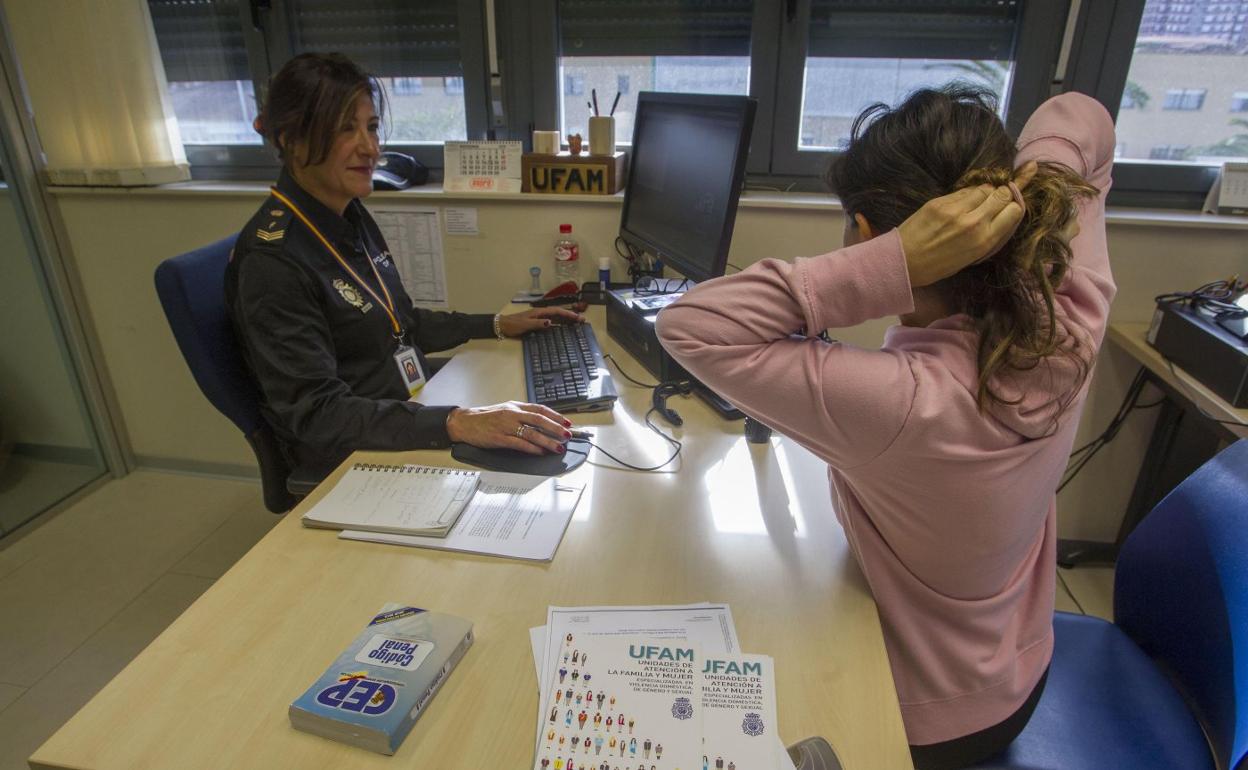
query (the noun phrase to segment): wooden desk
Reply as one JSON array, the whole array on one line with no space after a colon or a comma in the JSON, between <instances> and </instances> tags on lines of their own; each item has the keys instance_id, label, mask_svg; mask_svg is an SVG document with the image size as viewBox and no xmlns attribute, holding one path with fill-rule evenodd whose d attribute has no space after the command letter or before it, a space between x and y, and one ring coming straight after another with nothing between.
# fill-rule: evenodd
<instances>
[{"instance_id":1,"label":"wooden desk","mask_svg":"<svg viewBox=\"0 0 1248 770\"><path fill-rule=\"evenodd\" d=\"M1219 420L1243 423L1243 425L1225 425L1225 430L1229 436L1239 438L1248 437L1248 409L1235 409L1226 400L1215 394L1199 381L1178 367L1171 368L1164 357L1146 341L1146 335L1149 325L1145 323L1114 323L1109 326L1108 338L1148 370L1154 382L1162 386L1169 396L1177 396L1186 401L1186 406L1197 408Z\"/></svg>"},{"instance_id":2,"label":"wooden desk","mask_svg":"<svg viewBox=\"0 0 1248 770\"><path fill-rule=\"evenodd\" d=\"M743 441L741 422L723 422L696 398L674 398L669 402L684 418L684 450L676 472L643 474L585 463L574 475L588 485L554 561L544 564L338 540L334 532L302 528L298 516L344 472L342 468L272 531L30 758L32 768L424 768L517 770L531 766L538 695L527 629L544 623L546 605L647 604L729 601L744 651L773 655L776 663L781 738L789 743L816 733L829 739L847 768L909 768L911 764L875 607L833 515L823 463L787 439L756 447ZM286 707L309 686L387 600L456 613L474 621L477 641L393 759L296 731L289 726ZM524 397L519 342L470 342L425 388L421 401L475 405ZM623 396L613 411L585 416L577 424L595 426L598 442L638 465L666 459L670 447L641 423L651 393L617 378ZM448 452L357 453L360 460L454 465ZM644 371L606 335L601 307L590 311L600 343L640 379Z\"/></svg>"}]
</instances>

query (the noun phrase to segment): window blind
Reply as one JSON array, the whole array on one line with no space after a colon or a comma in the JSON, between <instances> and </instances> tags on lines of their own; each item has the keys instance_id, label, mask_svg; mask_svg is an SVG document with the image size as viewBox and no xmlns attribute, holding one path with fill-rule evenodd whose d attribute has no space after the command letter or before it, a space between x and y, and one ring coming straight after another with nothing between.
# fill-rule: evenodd
<instances>
[{"instance_id":1,"label":"window blind","mask_svg":"<svg viewBox=\"0 0 1248 770\"><path fill-rule=\"evenodd\" d=\"M290 20L292 52L341 52L372 74L381 77L439 76L462 76L460 33L456 0L288 0L288 15Z\"/></svg>"},{"instance_id":2,"label":"window blind","mask_svg":"<svg viewBox=\"0 0 1248 770\"><path fill-rule=\"evenodd\" d=\"M559 0L558 7L561 49L562 56L749 56L753 0Z\"/></svg>"},{"instance_id":3,"label":"window blind","mask_svg":"<svg viewBox=\"0 0 1248 770\"><path fill-rule=\"evenodd\" d=\"M904 58L1007 60L1012 58L1021 0L812 0L809 55L820 57Z\"/></svg>"},{"instance_id":4,"label":"window blind","mask_svg":"<svg viewBox=\"0 0 1248 770\"><path fill-rule=\"evenodd\" d=\"M249 71L239 6L240 0L147 0L168 81L200 81L251 80Z\"/></svg>"}]
</instances>

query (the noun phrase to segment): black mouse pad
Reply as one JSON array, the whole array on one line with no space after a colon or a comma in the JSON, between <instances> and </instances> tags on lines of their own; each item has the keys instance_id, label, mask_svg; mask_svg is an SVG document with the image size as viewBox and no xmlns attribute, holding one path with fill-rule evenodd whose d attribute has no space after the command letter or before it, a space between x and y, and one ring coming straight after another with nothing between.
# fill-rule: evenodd
<instances>
[{"instance_id":1,"label":"black mouse pad","mask_svg":"<svg viewBox=\"0 0 1248 770\"><path fill-rule=\"evenodd\" d=\"M561 454L532 455L510 449L485 449L463 443L452 444L451 456L455 459L466 464L493 471L543 476L558 476L573 470L583 464L587 458L590 447L586 443L573 441L566 445L566 452Z\"/></svg>"}]
</instances>

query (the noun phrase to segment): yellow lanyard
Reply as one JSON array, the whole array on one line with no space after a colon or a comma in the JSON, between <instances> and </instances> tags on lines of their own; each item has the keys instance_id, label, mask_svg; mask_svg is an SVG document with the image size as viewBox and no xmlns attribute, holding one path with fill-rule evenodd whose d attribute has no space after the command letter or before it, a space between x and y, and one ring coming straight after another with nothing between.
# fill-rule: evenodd
<instances>
[{"instance_id":1,"label":"yellow lanyard","mask_svg":"<svg viewBox=\"0 0 1248 770\"><path fill-rule=\"evenodd\" d=\"M384 309L391 321L396 338L401 340L405 332L394 311L395 304L384 282L371 258L367 259L385 298L384 302L372 289L351 267L320 231L293 202L274 187L270 189L274 196L289 208L318 239L346 272Z\"/></svg>"}]
</instances>

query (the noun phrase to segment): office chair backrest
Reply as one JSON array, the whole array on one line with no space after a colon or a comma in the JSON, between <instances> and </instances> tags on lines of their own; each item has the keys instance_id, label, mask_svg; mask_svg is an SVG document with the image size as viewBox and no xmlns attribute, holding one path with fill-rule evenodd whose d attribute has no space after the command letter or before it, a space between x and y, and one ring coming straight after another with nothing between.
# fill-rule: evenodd
<instances>
[{"instance_id":1,"label":"office chair backrest","mask_svg":"<svg viewBox=\"0 0 1248 770\"><path fill-rule=\"evenodd\" d=\"M284 488L289 470L270 429L261 416L259 389L246 369L224 301L224 281L225 271L236 236L230 236L200 249L166 260L157 267L155 277L157 293L178 345L197 384L210 402L242 431L256 455L260 467L266 507L275 513L288 510L295 500Z\"/></svg>"},{"instance_id":2,"label":"office chair backrest","mask_svg":"<svg viewBox=\"0 0 1248 770\"><path fill-rule=\"evenodd\" d=\"M1173 678L1207 733L1220 768L1240 768L1248 751L1248 438L1223 450L1179 485L1151 511L1124 543L1117 562L1114 599L1115 623Z\"/></svg>"}]
</instances>

